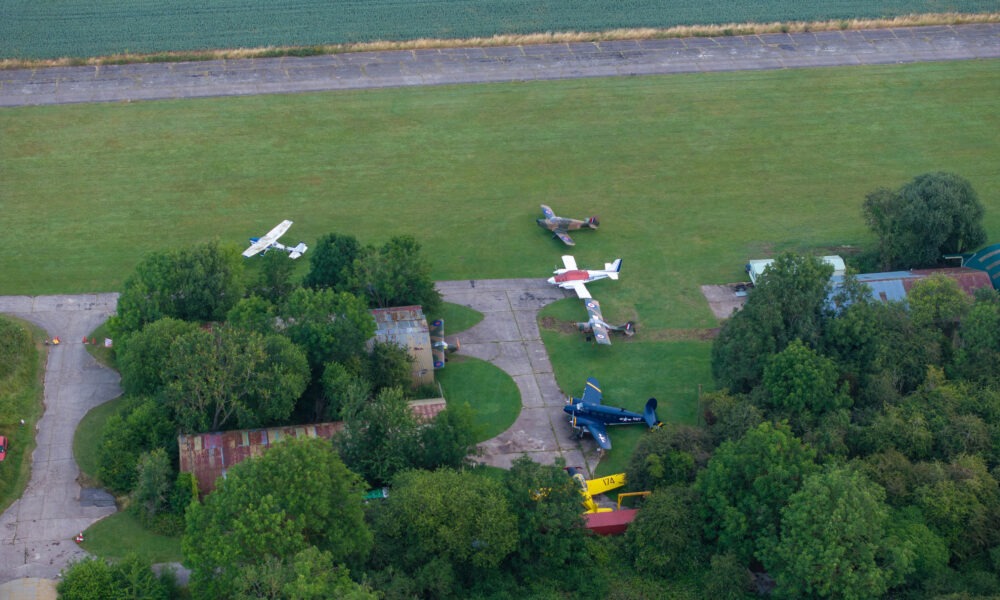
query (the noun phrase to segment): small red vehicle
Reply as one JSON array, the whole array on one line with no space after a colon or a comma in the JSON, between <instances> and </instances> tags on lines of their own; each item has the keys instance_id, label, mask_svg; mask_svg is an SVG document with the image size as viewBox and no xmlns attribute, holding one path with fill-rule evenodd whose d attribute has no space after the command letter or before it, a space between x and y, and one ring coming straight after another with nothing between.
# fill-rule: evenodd
<instances>
[{"instance_id":1,"label":"small red vehicle","mask_svg":"<svg viewBox=\"0 0 1000 600\"><path fill-rule=\"evenodd\" d=\"M5 459L7 450L8 444L7 438L4 436L0 436L0 463Z\"/></svg>"}]
</instances>

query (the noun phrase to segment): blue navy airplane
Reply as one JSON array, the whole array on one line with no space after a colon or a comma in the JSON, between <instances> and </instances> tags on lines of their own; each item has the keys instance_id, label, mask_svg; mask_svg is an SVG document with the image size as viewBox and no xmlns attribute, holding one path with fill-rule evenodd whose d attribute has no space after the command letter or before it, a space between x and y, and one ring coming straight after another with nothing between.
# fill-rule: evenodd
<instances>
[{"instance_id":1,"label":"blue navy airplane","mask_svg":"<svg viewBox=\"0 0 1000 600\"><path fill-rule=\"evenodd\" d=\"M602 394L599 382L594 378L588 378L585 387L582 399L573 398L571 403L564 407L564 411L568 413L571 426L575 428L577 438L581 438L585 432L589 432L595 440L601 450L611 450L611 442L606 430L606 426L646 423L650 429L663 426L656 416L657 399L651 398L647 401L643 415L620 408L601 405Z\"/></svg>"}]
</instances>

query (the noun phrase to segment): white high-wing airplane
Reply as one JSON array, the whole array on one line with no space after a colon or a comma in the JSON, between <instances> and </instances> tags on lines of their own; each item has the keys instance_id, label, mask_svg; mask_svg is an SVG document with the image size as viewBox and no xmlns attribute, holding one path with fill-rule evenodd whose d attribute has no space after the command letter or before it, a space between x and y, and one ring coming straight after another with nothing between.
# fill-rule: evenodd
<instances>
[{"instance_id":1,"label":"white high-wing airplane","mask_svg":"<svg viewBox=\"0 0 1000 600\"><path fill-rule=\"evenodd\" d=\"M606 278L618 280L622 261L619 257L612 263L606 263L604 270L582 270L578 268L574 257L568 255L561 257L566 268L554 270L554 277L547 279L548 283L553 284L565 289L573 289L579 298L588 299L592 297L584 284Z\"/></svg>"},{"instance_id":2,"label":"white high-wing airplane","mask_svg":"<svg viewBox=\"0 0 1000 600\"><path fill-rule=\"evenodd\" d=\"M289 220L284 220L261 238L250 238L251 246L241 254L245 257L251 257L261 252L267 252L270 248L287 251L291 259L297 259L309 249L303 242L293 247L286 246L276 241L290 228L293 222Z\"/></svg>"}]
</instances>

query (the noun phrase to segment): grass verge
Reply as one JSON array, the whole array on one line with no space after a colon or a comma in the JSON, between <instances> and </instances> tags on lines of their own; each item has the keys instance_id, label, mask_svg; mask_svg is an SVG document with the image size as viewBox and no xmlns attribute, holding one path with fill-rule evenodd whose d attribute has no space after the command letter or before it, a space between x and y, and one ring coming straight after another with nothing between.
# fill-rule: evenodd
<instances>
[{"instance_id":1,"label":"grass verge","mask_svg":"<svg viewBox=\"0 0 1000 600\"><path fill-rule=\"evenodd\" d=\"M95 485L100 485L97 476L99 465L99 445L104 425L108 418L119 411L126 403L125 395L95 407L85 415L78 426L74 435L73 446L73 451L83 479Z\"/></svg>"},{"instance_id":2,"label":"grass verge","mask_svg":"<svg viewBox=\"0 0 1000 600\"><path fill-rule=\"evenodd\" d=\"M144 529L129 511L121 511L97 522L84 532L85 541L80 545L86 550L102 558L120 559L132 553L152 563L177 562L182 561L181 540L180 536L170 537L156 534Z\"/></svg>"},{"instance_id":3,"label":"grass verge","mask_svg":"<svg viewBox=\"0 0 1000 600\"><path fill-rule=\"evenodd\" d=\"M112 348L105 347L104 343L105 339L110 338L107 322L104 322L88 336L95 343L88 343L86 347L87 352L99 363L113 370L117 370L114 353Z\"/></svg>"},{"instance_id":4,"label":"grass verge","mask_svg":"<svg viewBox=\"0 0 1000 600\"><path fill-rule=\"evenodd\" d=\"M25 342L29 352L21 354L19 345L19 356L5 358L5 360L18 360L19 364L0 381L0 434L9 438L5 461L0 462L0 514L22 495L30 479L31 471L31 456L36 446L35 426L44 412L44 367L47 356L47 350L45 345L46 333L35 325L1 314L0 319L8 321L12 327L22 329L30 339Z\"/></svg>"}]
</instances>

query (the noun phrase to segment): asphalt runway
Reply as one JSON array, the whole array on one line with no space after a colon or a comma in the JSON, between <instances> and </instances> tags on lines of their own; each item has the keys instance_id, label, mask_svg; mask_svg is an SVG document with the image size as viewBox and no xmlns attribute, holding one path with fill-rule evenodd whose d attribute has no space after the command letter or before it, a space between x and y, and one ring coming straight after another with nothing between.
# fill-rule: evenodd
<instances>
[{"instance_id":1,"label":"asphalt runway","mask_svg":"<svg viewBox=\"0 0 1000 600\"><path fill-rule=\"evenodd\" d=\"M968 25L735 36L551 44L479 48L458 48L350 53L322 56L8 70L0 71L0 107L93 102L113 102L395 87L729 71L911 63L916 62L1000 58L1000 23Z\"/></svg>"}]
</instances>

